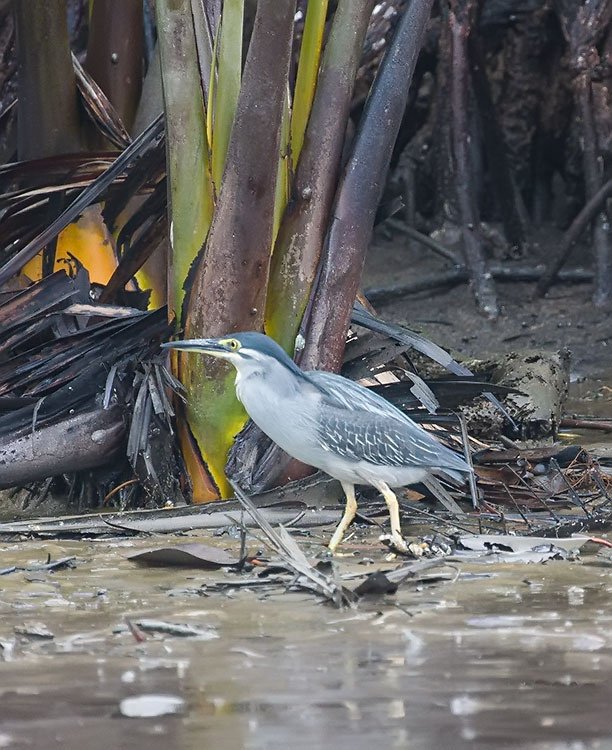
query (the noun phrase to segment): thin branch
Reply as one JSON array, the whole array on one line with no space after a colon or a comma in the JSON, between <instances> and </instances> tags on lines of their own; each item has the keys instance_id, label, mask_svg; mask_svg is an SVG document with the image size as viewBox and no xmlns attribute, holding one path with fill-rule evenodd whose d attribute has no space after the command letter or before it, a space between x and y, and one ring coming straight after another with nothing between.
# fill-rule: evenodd
<instances>
[{"instance_id":1,"label":"thin branch","mask_svg":"<svg viewBox=\"0 0 612 750\"><path fill-rule=\"evenodd\" d=\"M605 183L599 189L588 201L572 222L570 226L566 231L560 244L556 255L539 281L536 292L540 296L544 296L556 279L560 269L567 260L575 243L591 221L597 216L606 200L612 195L612 178Z\"/></svg>"},{"instance_id":2,"label":"thin branch","mask_svg":"<svg viewBox=\"0 0 612 750\"><path fill-rule=\"evenodd\" d=\"M436 274L425 276L413 282L406 284L367 288L363 292L371 303L380 303L395 297L405 296L442 287L458 285L469 282L469 274L465 268L456 268ZM519 266L495 266L489 268L492 277L499 282L507 282L524 283L540 281L544 276L546 269L541 265L533 267ZM556 281L563 283L588 283L593 280L594 272L582 268L561 270L556 276Z\"/></svg>"}]
</instances>

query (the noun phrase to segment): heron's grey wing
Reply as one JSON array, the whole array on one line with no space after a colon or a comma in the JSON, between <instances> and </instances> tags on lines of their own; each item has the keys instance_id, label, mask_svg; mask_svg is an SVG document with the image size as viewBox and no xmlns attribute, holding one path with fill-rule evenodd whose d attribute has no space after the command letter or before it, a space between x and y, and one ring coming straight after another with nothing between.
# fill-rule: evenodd
<instances>
[{"instance_id":1,"label":"heron's grey wing","mask_svg":"<svg viewBox=\"0 0 612 750\"><path fill-rule=\"evenodd\" d=\"M334 408L325 408L323 404L318 419L318 436L321 446L329 452L340 456L350 461L365 461L377 465L399 467L429 467L446 468L457 471L469 471L469 467L460 456L447 448L414 424L410 425L385 416L376 415L366 412L348 412Z\"/></svg>"},{"instance_id":2,"label":"heron's grey wing","mask_svg":"<svg viewBox=\"0 0 612 750\"><path fill-rule=\"evenodd\" d=\"M384 415L416 427L415 423L405 414L387 400L370 389L346 378L335 374L322 371L310 371L305 374L308 378L322 393L329 405L352 411L365 411L378 415Z\"/></svg>"},{"instance_id":3,"label":"heron's grey wing","mask_svg":"<svg viewBox=\"0 0 612 750\"><path fill-rule=\"evenodd\" d=\"M328 443L328 449L352 460L365 460L379 465L400 466L431 466L462 472L469 472L470 468L461 456L440 443L405 414L381 396L358 384L335 374L319 371L309 371L307 376L323 395L319 417L319 436L323 444Z\"/></svg>"}]
</instances>

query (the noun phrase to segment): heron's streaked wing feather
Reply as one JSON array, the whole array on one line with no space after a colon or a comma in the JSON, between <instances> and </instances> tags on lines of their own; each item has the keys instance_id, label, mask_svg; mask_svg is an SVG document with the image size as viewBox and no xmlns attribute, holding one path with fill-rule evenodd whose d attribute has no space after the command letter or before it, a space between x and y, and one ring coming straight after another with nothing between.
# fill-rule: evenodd
<instances>
[{"instance_id":1,"label":"heron's streaked wing feather","mask_svg":"<svg viewBox=\"0 0 612 750\"><path fill-rule=\"evenodd\" d=\"M465 472L470 470L463 458L440 443L384 398L364 387L345 378L327 372L314 371L306 373L309 379L323 395L318 426L319 438L328 450L351 460L364 460L378 465L397 466L430 466Z\"/></svg>"},{"instance_id":2,"label":"heron's streaked wing feather","mask_svg":"<svg viewBox=\"0 0 612 750\"><path fill-rule=\"evenodd\" d=\"M322 410L319 416L319 440L324 449L351 461L365 461L380 466L407 467L440 467L452 463L455 468L454 456L456 455L422 431L408 434L406 426L393 419L365 413L360 414L353 412L354 419L348 421L342 417L346 412L335 409Z\"/></svg>"},{"instance_id":3,"label":"heron's streaked wing feather","mask_svg":"<svg viewBox=\"0 0 612 750\"><path fill-rule=\"evenodd\" d=\"M341 376L331 373L320 371L310 371L305 374L308 378L322 393L331 406L352 411L365 411L378 415L383 415L417 427L409 417L383 397L379 395L372 390Z\"/></svg>"}]
</instances>

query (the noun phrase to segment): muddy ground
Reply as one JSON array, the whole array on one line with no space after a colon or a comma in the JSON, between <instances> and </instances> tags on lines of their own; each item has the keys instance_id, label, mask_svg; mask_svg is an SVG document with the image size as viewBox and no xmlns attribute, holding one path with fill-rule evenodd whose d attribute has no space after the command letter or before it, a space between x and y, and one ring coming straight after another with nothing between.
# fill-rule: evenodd
<instances>
[{"instance_id":1,"label":"muddy ground","mask_svg":"<svg viewBox=\"0 0 612 750\"><path fill-rule=\"evenodd\" d=\"M597 308L592 304L592 284L560 284L553 286L545 299L534 298L535 283L498 283L497 287L502 314L496 321L487 320L477 311L473 296L467 284L398 297L390 297L387 302L377 301L376 307L381 316L415 329L452 351L459 357L486 357L493 353L530 349L555 351L566 346L572 353L572 379L597 376L609 370L612 365L612 305ZM363 288L386 287L407 283L423 277L434 275L449 268L449 264L425 247L408 243L402 235L379 230L367 260L363 278ZM543 262L556 249L560 236L556 229L541 230L532 243L533 251L529 257L514 261L504 260L504 265L531 266ZM590 268L590 253L586 247L575 247L568 267Z\"/></svg>"},{"instance_id":2,"label":"muddy ground","mask_svg":"<svg viewBox=\"0 0 612 750\"><path fill-rule=\"evenodd\" d=\"M397 594L365 599L354 609L338 610L303 592L289 592L275 585L239 585L245 573L139 567L127 559L136 550L160 544L157 538L138 540L72 541L0 543L0 560L22 567L72 555L74 566L52 572L19 570L0 576L0 746L6 748L161 748L330 748L360 750L381 747L421 750L516 747L544 750L611 747L612 729L610 718L612 651L609 605L612 590L610 558L587 546L580 561L553 561L543 565L457 564L400 587ZM359 534L346 546L338 567L348 586L375 568L393 567L374 536ZM239 540L190 534L188 540L215 544L236 554ZM320 554L322 535L298 539L307 554ZM141 623L145 638L139 643L127 623ZM168 536L163 544L185 543L186 537ZM257 541L249 540L249 550L258 551ZM172 627L192 634L163 632Z\"/></svg>"},{"instance_id":3,"label":"muddy ground","mask_svg":"<svg viewBox=\"0 0 612 750\"><path fill-rule=\"evenodd\" d=\"M579 750L612 748L612 634L609 602L612 594L612 563L608 551L588 542L579 556L537 564L459 561L402 585L396 593L363 598L355 607L338 610L313 595L268 582L253 582L255 574L178 568L142 568L127 558L139 549L197 541L239 554L240 542L235 534L190 532L180 535L90 541L10 539L0 542L0 748L176 748L227 747L260 750L319 748L367 750L374 747L463 750L470 748L529 748L533 750ZM466 284L444 292L399 298L377 306L381 315L419 330L460 355L479 357L495 351L568 347L573 351L574 407L583 413L612 414L612 402L606 396L609 379L609 310L592 307L590 286L555 286L545 301L529 302L532 284L499 284L504 316L495 323L481 319ZM410 274L430 274L444 267L434 256L379 238L364 274L364 287L405 282ZM398 566L378 540L376 527L355 527L335 563L343 584L353 588L365 574ZM293 534L309 558L321 557L332 527ZM404 530L409 541L432 529L408 524ZM247 538L247 551L264 557L267 553L253 536ZM53 571L39 565L68 556L69 566ZM604 447L610 440L600 433L595 436Z\"/></svg>"}]
</instances>

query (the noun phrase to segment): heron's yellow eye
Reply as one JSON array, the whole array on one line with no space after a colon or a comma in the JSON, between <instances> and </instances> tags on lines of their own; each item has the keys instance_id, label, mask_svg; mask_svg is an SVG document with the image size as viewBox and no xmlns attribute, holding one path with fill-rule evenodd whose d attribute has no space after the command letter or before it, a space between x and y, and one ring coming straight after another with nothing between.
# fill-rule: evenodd
<instances>
[{"instance_id":1,"label":"heron's yellow eye","mask_svg":"<svg viewBox=\"0 0 612 750\"><path fill-rule=\"evenodd\" d=\"M227 347L232 350L234 350L234 351L238 349L240 345L238 341L235 339L230 339L225 342Z\"/></svg>"}]
</instances>

